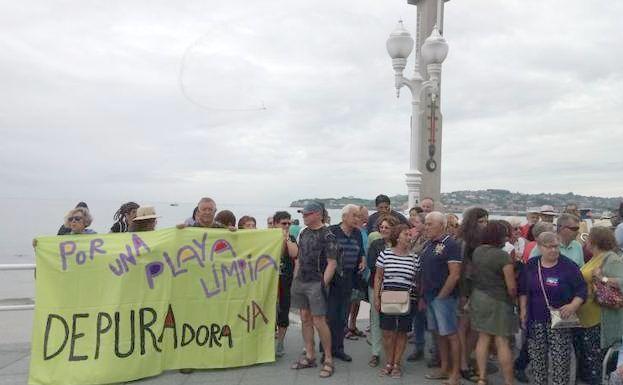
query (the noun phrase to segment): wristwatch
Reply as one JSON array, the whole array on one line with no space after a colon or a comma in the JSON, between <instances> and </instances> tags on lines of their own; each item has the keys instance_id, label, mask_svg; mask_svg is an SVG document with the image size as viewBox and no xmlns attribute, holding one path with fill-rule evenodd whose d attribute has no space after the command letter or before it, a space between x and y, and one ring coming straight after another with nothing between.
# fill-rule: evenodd
<instances>
[{"instance_id":1,"label":"wristwatch","mask_svg":"<svg viewBox=\"0 0 623 385\"><path fill-rule=\"evenodd\" d=\"M602 277L601 282L605 284L607 284L608 280L608 277Z\"/></svg>"}]
</instances>

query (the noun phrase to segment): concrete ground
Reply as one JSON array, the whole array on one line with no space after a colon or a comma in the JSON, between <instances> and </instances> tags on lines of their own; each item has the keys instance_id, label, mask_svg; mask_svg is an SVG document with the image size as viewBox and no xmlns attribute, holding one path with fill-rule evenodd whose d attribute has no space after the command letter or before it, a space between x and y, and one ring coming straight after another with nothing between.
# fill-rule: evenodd
<instances>
[{"instance_id":1,"label":"concrete ground","mask_svg":"<svg viewBox=\"0 0 623 385\"><path fill-rule=\"evenodd\" d=\"M318 378L319 369L315 368L295 371L289 368L291 364L301 354L303 344L298 316L291 314L293 322L286 338L286 355L273 363L242 368L221 370L202 370L186 375L172 370L155 377L131 382L131 384L169 385L216 384L265 385L290 384L304 385L327 384L351 385L404 384L441 385L441 381L427 381L424 377L430 370L423 361L415 363L405 363L403 367L404 377L399 380L378 376L378 368L370 368L367 364L370 357L370 349L364 337L356 341L345 340L345 351L354 357L351 363L336 361L336 370L334 376L328 379ZM27 384L29 363L30 348L29 344L32 315L31 311L0 313L3 320L0 330L0 385L14 385ZM503 384L498 372L489 379L489 384ZM363 330L368 323L366 319L360 319L358 327ZM364 318L368 310L362 306L361 313ZM414 345L408 345L406 354L410 353Z\"/></svg>"}]
</instances>

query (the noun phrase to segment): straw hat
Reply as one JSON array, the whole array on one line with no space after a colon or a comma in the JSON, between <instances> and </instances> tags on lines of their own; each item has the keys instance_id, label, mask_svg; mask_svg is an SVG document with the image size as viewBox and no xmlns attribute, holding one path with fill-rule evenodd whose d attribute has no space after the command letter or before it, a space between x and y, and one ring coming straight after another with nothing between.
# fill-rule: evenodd
<instances>
[{"instance_id":1,"label":"straw hat","mask_svg":"<svg viewBox=\"0 0 623 385\"><path fill-rule=\"evenodd\" d=\"M549 205L542 205L539 212L542 215L556 216L557 214L554 210L553 206Z\"/></svg>"},{"instance_id":2,"label":"straw hat","mask_svg":"<svg viewBox=\"0 0 623 385\"><path fill-rule=\"evenodd\" d=\"M134 219L134 221L151 219L160 218L156 214L155 208L152 206L140 206L137 210L137 215Z\"/></svg>"}]
</instances>

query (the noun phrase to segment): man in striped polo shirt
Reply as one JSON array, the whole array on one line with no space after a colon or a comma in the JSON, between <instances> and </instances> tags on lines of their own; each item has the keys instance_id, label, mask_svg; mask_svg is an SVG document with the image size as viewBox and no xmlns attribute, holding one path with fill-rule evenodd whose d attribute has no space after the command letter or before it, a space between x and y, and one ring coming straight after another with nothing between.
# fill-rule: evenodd
<instances>
[{"instance_id":1,"label":"man in striped polo shirt","mask_svg":"<svg viewBox=\"0 0 623 385\"><path fill-rule=\"evenodd\" d=\"M342 252L342 259L341 274L332 281L329 292L328 305L328 320L331 331L333 356L343 361L350 362L353 358L344 352L344 338L347 325L347 317L354 279L358 270L363 271L366 265L365 252L362 239L362 235L358 227L360 222L359 215L359 206L348 204L342 208L342 222L336 225L330 226L329 230L333 233Z\"/></svg>"}]
</instances>

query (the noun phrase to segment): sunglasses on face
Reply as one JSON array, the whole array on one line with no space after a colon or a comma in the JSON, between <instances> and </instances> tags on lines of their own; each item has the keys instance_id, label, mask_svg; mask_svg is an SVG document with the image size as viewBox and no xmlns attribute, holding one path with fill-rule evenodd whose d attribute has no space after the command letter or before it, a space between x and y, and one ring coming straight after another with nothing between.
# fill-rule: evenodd
<instances>
[{"instance_id":1,"label":"sunglasses on face","mask_svg":"<svg viewBox=\"0 0 623 385\"><path fill-rule=\"evenodd\" d=\"M78 222L82 221L83 217L79 216L73 216L68 218L68 222Z\"/></svg>"},{"instance_id":2,"label":"sunglasses on face","mask_svg":"<svg viewBox=\"0 0 623 385\"><path fill-rule=\"evenodd\" d=\"M280 222L279 225L284 226L290 226L291 224L291 222Z\"/></svg>"},{"instance_id":3,"label":"sunglasses on face","mask_svg":"<svg viewBox=\"0 0 623 385\"><path fill-rule=\"evenodd\" d=\"M541 245L541 247L548 249L555 249L559 248L560 245L558 244L552 244L548 245Z\"/></svg>"}]
</instances>

